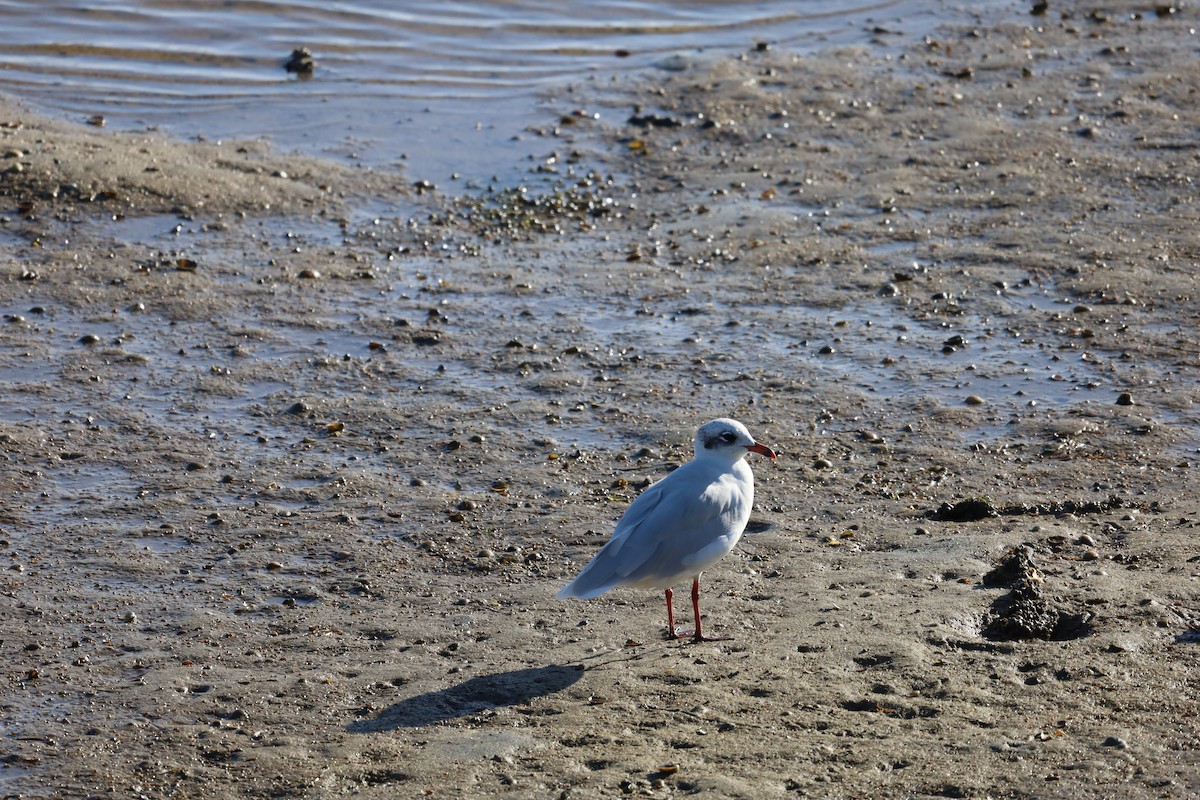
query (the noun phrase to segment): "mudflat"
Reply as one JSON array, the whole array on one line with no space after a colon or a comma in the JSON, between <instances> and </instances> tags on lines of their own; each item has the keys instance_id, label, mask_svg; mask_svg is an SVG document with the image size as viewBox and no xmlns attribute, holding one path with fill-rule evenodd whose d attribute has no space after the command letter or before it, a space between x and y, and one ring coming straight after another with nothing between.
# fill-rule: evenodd
<instances>
[{"instance_id":1,"label":"mudflat","mask_svg":"<svg viewBox=\"0 0 1200 800\"><path fill-rule=\"evenodd\" d=\"M881 28L870 46L800 54L761 45L734 59L674 60L638 78L574 91L578 107L545 124L546 159L531 184L456 196L413 175L391 175L281 154L256 144L179 141L42 119L10 102L0 107L0 432L5 503L0 512L1 794L7 797L1009 797L1189 797L1200 793L1200 543L1200 412L1197 40L1194 10L1055 5L1044 14L1003 17L913 41ZM735 416L781 457L753 462L758 487L751 534L705 576L705 628L731 642L666 641L662 597L621 589L584 603L554 600L640 490L689 458L693 428L714 416Z\"/></svg>"}]
</instances>

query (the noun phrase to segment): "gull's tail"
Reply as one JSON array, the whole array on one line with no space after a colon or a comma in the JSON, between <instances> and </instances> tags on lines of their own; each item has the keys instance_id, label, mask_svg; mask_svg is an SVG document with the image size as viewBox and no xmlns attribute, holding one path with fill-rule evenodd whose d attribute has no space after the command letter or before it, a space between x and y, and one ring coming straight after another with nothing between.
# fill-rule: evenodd
<instances>
[{"instance_id":1,"label":"gull's tail","mask_svg":"<svg viewBox=\"0 0 1200 800\"><path fill-rule=\"evenodd\" d=\"M614 557L615 549L606 544L583 569L575 579L561 589L555 597L560 600L569 598L590 599L600 595L621 583L625 577L617 570Z\"/></svg>"}]
</instances>

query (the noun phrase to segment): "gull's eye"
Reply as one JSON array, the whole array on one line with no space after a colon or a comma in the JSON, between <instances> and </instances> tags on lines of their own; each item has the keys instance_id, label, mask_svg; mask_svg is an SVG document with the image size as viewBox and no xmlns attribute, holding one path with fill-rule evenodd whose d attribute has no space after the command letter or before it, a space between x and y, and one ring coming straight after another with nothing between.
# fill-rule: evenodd
<instances>
[{"instance_id":1,"label":"gull's eye","mask_svg":"<svg viewBox=\"0 0 1200 800\"><path fill-rule=\"evenodd\" d=\"M720 437L723 442L731 444L736 441L737 437L735 433L731 432L727 432L723 434Z\"/></svg>"}]
</instances>

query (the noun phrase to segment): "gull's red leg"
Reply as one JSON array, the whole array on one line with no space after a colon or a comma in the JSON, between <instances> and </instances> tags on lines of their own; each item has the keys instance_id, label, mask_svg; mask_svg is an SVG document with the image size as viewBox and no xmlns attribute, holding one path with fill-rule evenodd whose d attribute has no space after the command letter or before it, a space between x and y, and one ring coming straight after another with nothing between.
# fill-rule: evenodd
<instances>
[{"instance_id":1,"label":"gull's red leg","mask_svg":"<svg viewBox=\"0 0 1200 800\"><path fill-rule=\"evenodd\" d=\"M673 591L669 586L665 591L668 621L668 638L673 639L680 638L675 627L673 615Z\"/></svg>"}]
</instances>

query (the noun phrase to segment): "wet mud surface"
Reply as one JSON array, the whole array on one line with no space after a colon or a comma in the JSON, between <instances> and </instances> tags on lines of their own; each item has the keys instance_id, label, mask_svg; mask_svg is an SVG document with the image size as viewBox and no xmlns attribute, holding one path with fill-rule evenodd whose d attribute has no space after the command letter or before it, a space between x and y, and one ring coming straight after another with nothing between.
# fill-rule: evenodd
<instances>
[{"instance_id":1,"label":"wet mud surface","mask_svg":"<svg viewBox=\"0 0 1200 800\"><path fill-rule=\"evenodd\" d=\"M0 648L4 662L0 795L30 797L631 796L820 797L1188 797L1200 790L1195 758L1200 647L1198 239L1194 13L1073 6L902 42L880 30L876 46L800 56L766 47L575 93L580 106L545 127L546 161L528 184L457 199L406 179L237 147L126 136L40 120L8 105L0 122L0 299L4 508L0 510ZM700 645L665 641L661 597L621 590L585 603L553 600L641 488L686 459L696 423L734 415L781 455L756 469L756 532L705 576L705 627L734 640Z\"/></svg>"}]
</instances>

